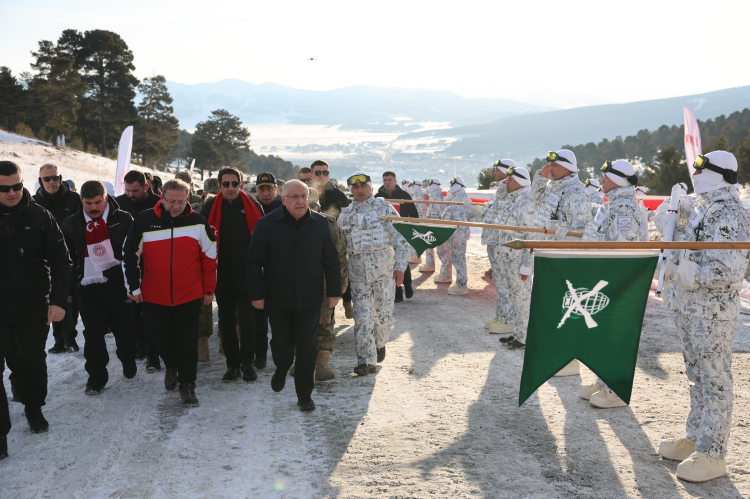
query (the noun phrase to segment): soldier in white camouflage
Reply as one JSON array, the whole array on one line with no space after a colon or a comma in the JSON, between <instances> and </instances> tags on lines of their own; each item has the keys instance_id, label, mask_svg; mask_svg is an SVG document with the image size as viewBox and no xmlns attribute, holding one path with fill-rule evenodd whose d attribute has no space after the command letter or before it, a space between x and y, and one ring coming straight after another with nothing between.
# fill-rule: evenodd
<instances>
[{"instance_id":1,"label":"soldier in white camouflage","mask_svg":"<svg viewBox=\"0 0 750 499\"><path fill-rule=\"evenodd\" d=\"M684 437L662 441L658 452L667 459L682 461L677 468L676 477L693 482L707 481L726 474L726 461L732 418L733 400L732 355L734 331L739 318L740 306L739 292L743 286L742 277L746 278L748 250L675 250L668 260L665 277L672 281L667 291L671 295L668 303L675 313L675 321L681 341L687 376L690 382L690 408ZM750 216L741 204L737 181L737 159L727 151L715 151L695 158L693 181L696 195L680 199L679 212L688 218L685 227L675 224L675 241L747 241L750 230ZM663 234L670 220L668 213L670 198L658 208L655 219L658 230Z\"/></svg>"},{"instance_id":2,"label":"soldier in white camouflage","mask_svg":"<svg viewBox=\"0 0 750 499\"><path fill-rule=\"evenodd\" d=\"M434 277L434 282L439 283L448 283L452 282L452 267L449 247L447 242L436 248L437 255L441 262L441 267L439 275ZM440 180L436 177L429 180L428 193L429 201L442 201L444 197ZM427 209L426 218L435 219L441 219L447 205L435 204L427 204ZM435 272L435 261L433 249L431 248L427 250L426 263L418 269L422 272Z\"/></svg>"},{"instance_id":3,"label":"soldier in white camouflage","mask_svg":"<svg viewBox=\"0 0 750 499\"><path fill-rule=\"evenodd\" d=\"M632 164L624 160L608 161L602 167L603 176L601 186L605 195L609 201L600 205L593 219L587 224L583 239L587 241L642 241L644 232L648 228L643 226L642 209L635 195L638 179ZM579 392L579 396L589 401L594 407L605 408L621 407L626 405L598 376L595 383L583 386ZM594 196L599 197L597 192Z\"/></svg>"},{"instance_id":4,"label":"soldier in white camouflage","mask_svg":"<svg viewBox=\"0 0 750 499\"><path fill-rule=\"evenodd\" d=\"M602 198L601 191L601 187L599 182L597 179L591 178L592 179L587 179L584 183L586 190L588 196L590 201L592 210L591 209L592 218L595 216L599 209L599 208L603 206L605 202Z\"/></svg>"},{"instance_id":5,"label":"soldier in white camouflage","mask_svg":"<svg viewBox=\"0 0 750 499\"><path fill-rule=\"evenodd\" d=\"M546 158L548 163L534 177L532 184L532 200L538 204L539 214L535 224L537 228L548 230L549 234L540 235L538 239L573 240L580 240L580 238L568 236L568 232L583 232L586 226L591 219L591 204L583 183L579 180L577 172L577 161L574 153L569 150L560 150L556 152L549 152ZM574 360L554 376L568 376L580 374L580 365L578 360Z\"/></svg>"},{"instance_id":6,"label":"soldier in white camouflage","mask_svg":"<svg viewBox=\"0 0 750 499\"><path fill-rule=\"evenodd\" d=\"M449 287L447 295L465 295L469 292L467 288L468 278L466 263L466 254L467 242L470 236L470 228L466 226L458 226L447 242L450 252L451 263L456 270L456 280L454 285ZM478 216L468 211L464 205L447 205L442 217L443 220L479 222ZM470 200L465 190L465 185L461 176L457 176L450 182L450 189L445 200L463 203Z\"/></svg>"},{"instance_id":7,"label":"soldier in white camouflage","mask_svg":"<svg viewBox=\"0 0 750 499\"><path fill-rule=\"evenodd\" d=\"M393 316L395 286L402 285L408 257L411 246L396 230L390 222L378 219L379 215L398 217L396 210L388 203L372 196L372 183L370 177L363 172L356 172L346 180L355 199L350 205L343 209L337 223L345 238L349 260L349 276L353 302L354 327L358 364L354 371L357 375L363 376L376 371L376 362L382 362L386 354L386 343L395 322Z\"/></svg>"}]
</instances>

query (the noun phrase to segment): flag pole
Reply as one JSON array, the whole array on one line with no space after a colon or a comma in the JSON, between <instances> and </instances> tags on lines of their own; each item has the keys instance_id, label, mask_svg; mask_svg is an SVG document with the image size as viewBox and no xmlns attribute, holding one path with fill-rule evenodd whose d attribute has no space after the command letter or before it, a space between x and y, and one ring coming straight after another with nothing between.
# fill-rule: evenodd
<instances>
[{"instance_id":1,"label":"flag pole","mask_svg":"<svg viewBox=\"0 0 750 499\"><path fill-rule=\"evenodd\" d=\"M406 222L458 226L463 226L483 228L539 233L554 234L554 230L515 226L510 226L458 221L433 219L414 218L406 217L397 217L379 216L378 219L387 221L398 222ZM576 232L570 232L566 235L574 237L582 237L584 233Z\"/></svg>"},{"instance_id":2,"label":"flag pole","mask_svg":"<svg viewBox=\"0 0 750 499\"><path fill-rule=\"evenodd\" d=\"M419 203L432 204L455 205L463 205L463 202L444 201L422 200L413 200L391 199L382 199L385 201L391 203ZM478 206L483 206L486 204L482 202L473 202L470 204Z\"/></svg>"},{"instance_id":3,"label":"flag pole","mask_svg":"<svg viewBox=\"0 0 750 499\"><path fill-rule=\"evenodd\" d=\"M608 241L557 241L535 240L513 240L502 245L514 249L630 249L664 249L671 250L686 249L697 250L706 249L739 250L750 249L750 242L698 242L680 241L676 242L656 241L630 241L626 242Z\"/></svg>"}]
</instances>

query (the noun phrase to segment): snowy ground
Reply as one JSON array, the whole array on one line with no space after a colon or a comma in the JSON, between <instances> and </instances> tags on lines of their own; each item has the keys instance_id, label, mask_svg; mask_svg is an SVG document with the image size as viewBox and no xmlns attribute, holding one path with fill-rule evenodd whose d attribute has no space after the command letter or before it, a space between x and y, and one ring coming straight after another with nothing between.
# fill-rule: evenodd
<instances>
[{"instance_id":1,"label":"snowy ground","mask_svg":"<svg viewBox=\"0 0 750 499\"><path fill-rule=\"evenodd\" d=\"M331 363L338 379L315 385L316 412L303 414L297 410L292 377L283 393L271 392L272 362L255 383L220 383L224 368L215 334L211 339L211 362L199 364L197 393L200 407L183 409L177 393L164 390L163 375L141 372L131 381L123 379L110 335L110 383L99 397L86 396L83 352L49 356L49 394L45 411L51 431L41 435L30 434L19 404L11 402L10 458L0 463L0 494L3 498L60 497L186 497L205 498L264 497L294 498L347 497L425 497L592 498L613 497L684 498L709 497L750 497L750 310L745 309L735 335L735 407L727 476L707 484L690 484L674 479L677 463L660 459L656 452L660 439L682 434L688 409L687 381L671 314L654 298L649 299L631 407L599 411L577 396L580 384L594 381L594 374L583 368L582 376L550 380L521 408L516 407L523 352L506 350L481 325L493 313L495 290L484 274L488 264L471 237L469 296L451 297L427 275L414 272L418 288L414 298L396 306L397 323L388 346L388 356L375 375L359 378L349 375L355 364L352 322L337 308L337 348Z\"/></svg>"}]
</instances>

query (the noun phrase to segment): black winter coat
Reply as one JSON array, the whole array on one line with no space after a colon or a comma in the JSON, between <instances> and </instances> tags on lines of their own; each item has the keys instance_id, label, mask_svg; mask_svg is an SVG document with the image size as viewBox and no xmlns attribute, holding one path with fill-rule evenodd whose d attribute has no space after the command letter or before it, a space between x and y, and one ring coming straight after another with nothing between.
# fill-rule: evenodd
<instances>
[{"instance_id":1,"label":"black winter coat","mask_svg":"<svg viewBox=\"0 0 750 499\"><path fill-rule=\"evenodd\" d=\"M396 184L396 189L389 195L382 185L374 197L389 199L395 199L410 200L413 198ZM419 218L419 213L417 209L417 205L414 203L405 203L400 205L400 216L405 217Z\"/></svg>"},{"instance_id":2,"label":"black winter coat","mask_svg":"<svg viewBox=\"0 0 750 499\"><path fill-rule=\"evenodd\" d=\"M69 252L74 265L73 280L78 287L84 276L84 266L86 247L86 223L82 206L77 213L67 218L63 223L62 229ZM122 248L133 219L128 212L120 210L115 198L108 197L110 210L107 221L108 232L115 259L122 261ZM84 287L89 291L105 294L115 293L125 295L126 291L122 266L118 265L103 271L103 276L107 278L107 282L90 284Z\"/></svg>"},{"instance_id":3,"label":"black winter coat","mask_svg":"<svg viewBox=\"0 0 750 499\"><path fill-rule=\"evenodd\" d=\"M280 196L277 196L271 203L265 204L258 200L259 203L262 208L262 214L266 215L278 208L282 206L282 201Z\"/></svg>"},{"instance_id":4,"label":"black winter coat","mask_svg":"<svg viewBox=\"0 0 750 499\"><path fill-rule=\"evenodd\" d=\"M220 231L221 239L217 262L217 287L221 292L221 288L227 286L227 280L232 280L238 292L247 290L246 269L246 258L251 239L247 224L246 216L242 211L244 207L241 199L237 198L232 204L225 200L222 209L222 217ZM202 215L208 220L216 198L214 197L206 202L201 211ZM255 204L262 216L264 212L260 203L250 197L251 201Z\"/></svg>"},{"instance_id":5,"label":"black winter coat","mask_svg":"<svg viewBox=\"0 0 750 499\"><path fill-rule=\"evenodd\" d=\"M71 275L71 261L61 231L51 213L34 202L28 190L24 189L22 198L18 205L0 213L0 259L3 269L0 273L0 313L13 313L19 310L45 307L49 304L64 308L67 304Z\"/></svg>"},{"instance_id":6,"label":"black winter coat","mask_svg":"<svg viewBox=\"0 0 750 499\"><path fill-rule=\"evenodd\" d=\"M35 202L52 213L58 226L62 226L63 221L68 217L76 213L82 204L81 199L78 193L71 191L67 183L62 182L59 190L54 196L50 196L44 189L42 185L33 197Z\"/></svg>"},{"instance_id":7,"label":"black winter coat","mask_svg":"<svg viewBox=\"0 0 750 499\"><path fill-rule=\"evenodd\" d=\"M283 206L262 218L256 225L247 256L247 273L249 297L251 301L265 299L265 309L296 311L319 309L323 302L325 282L328 297L341 297L341 272L338 254L332 235L328 218L311 210L297 222Z\"/></svg>"},{"instance_id":8,"label":"black winter coat","mask_svg":"<svg viewBox=\"0 0 750 499\"><path fill-rule=\"evenodd\" d=\"M161 198L157 195L150 191L148 195L142 202L136 204L132 202L130 198L125 194L119 196L115 199L119 207L119 209L128 213L134 218L140 213L154 207Z\"/></svg>"}]
</instances>

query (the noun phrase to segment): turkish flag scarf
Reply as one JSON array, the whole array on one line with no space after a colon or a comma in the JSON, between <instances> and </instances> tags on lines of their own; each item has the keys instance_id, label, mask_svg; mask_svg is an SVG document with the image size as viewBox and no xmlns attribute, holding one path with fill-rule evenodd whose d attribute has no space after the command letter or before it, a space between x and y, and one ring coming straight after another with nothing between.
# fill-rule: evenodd
<instances>
[{"instance_id":1,"label":"turkish flag scarf","mask_svg":"<svg viewBox=\"0 0 750 499\"><path fill-rule=\"evenodd\" d=\"M257 207L243 190L239 190L239 197L242 201L243 207L242 211L245 215L250 235L252 235L255 225L262 215ZM218 250L220 238L221 219L223 202L223 196L220 192L215 198L208 220L210 226L214 232Z\"/></svg>"},{"instance_id":2,"label":"turkish flag scarf","mask_svg":"<svg viewBox=\"0 0 750 499\"><path fill-rule=\"evenodd\" d=\"M84 212L84 217L86 224L86 246L84 264L84 275L80 285L84 286L94 283L103 283L107 282L107 278L103 276L103 271L120 264L121 262L115 259L110 240L108 231L107 220L110 210L109 204L107 204L103 215L99 220L94 221Z\"/></svg>"}]
</instances>

